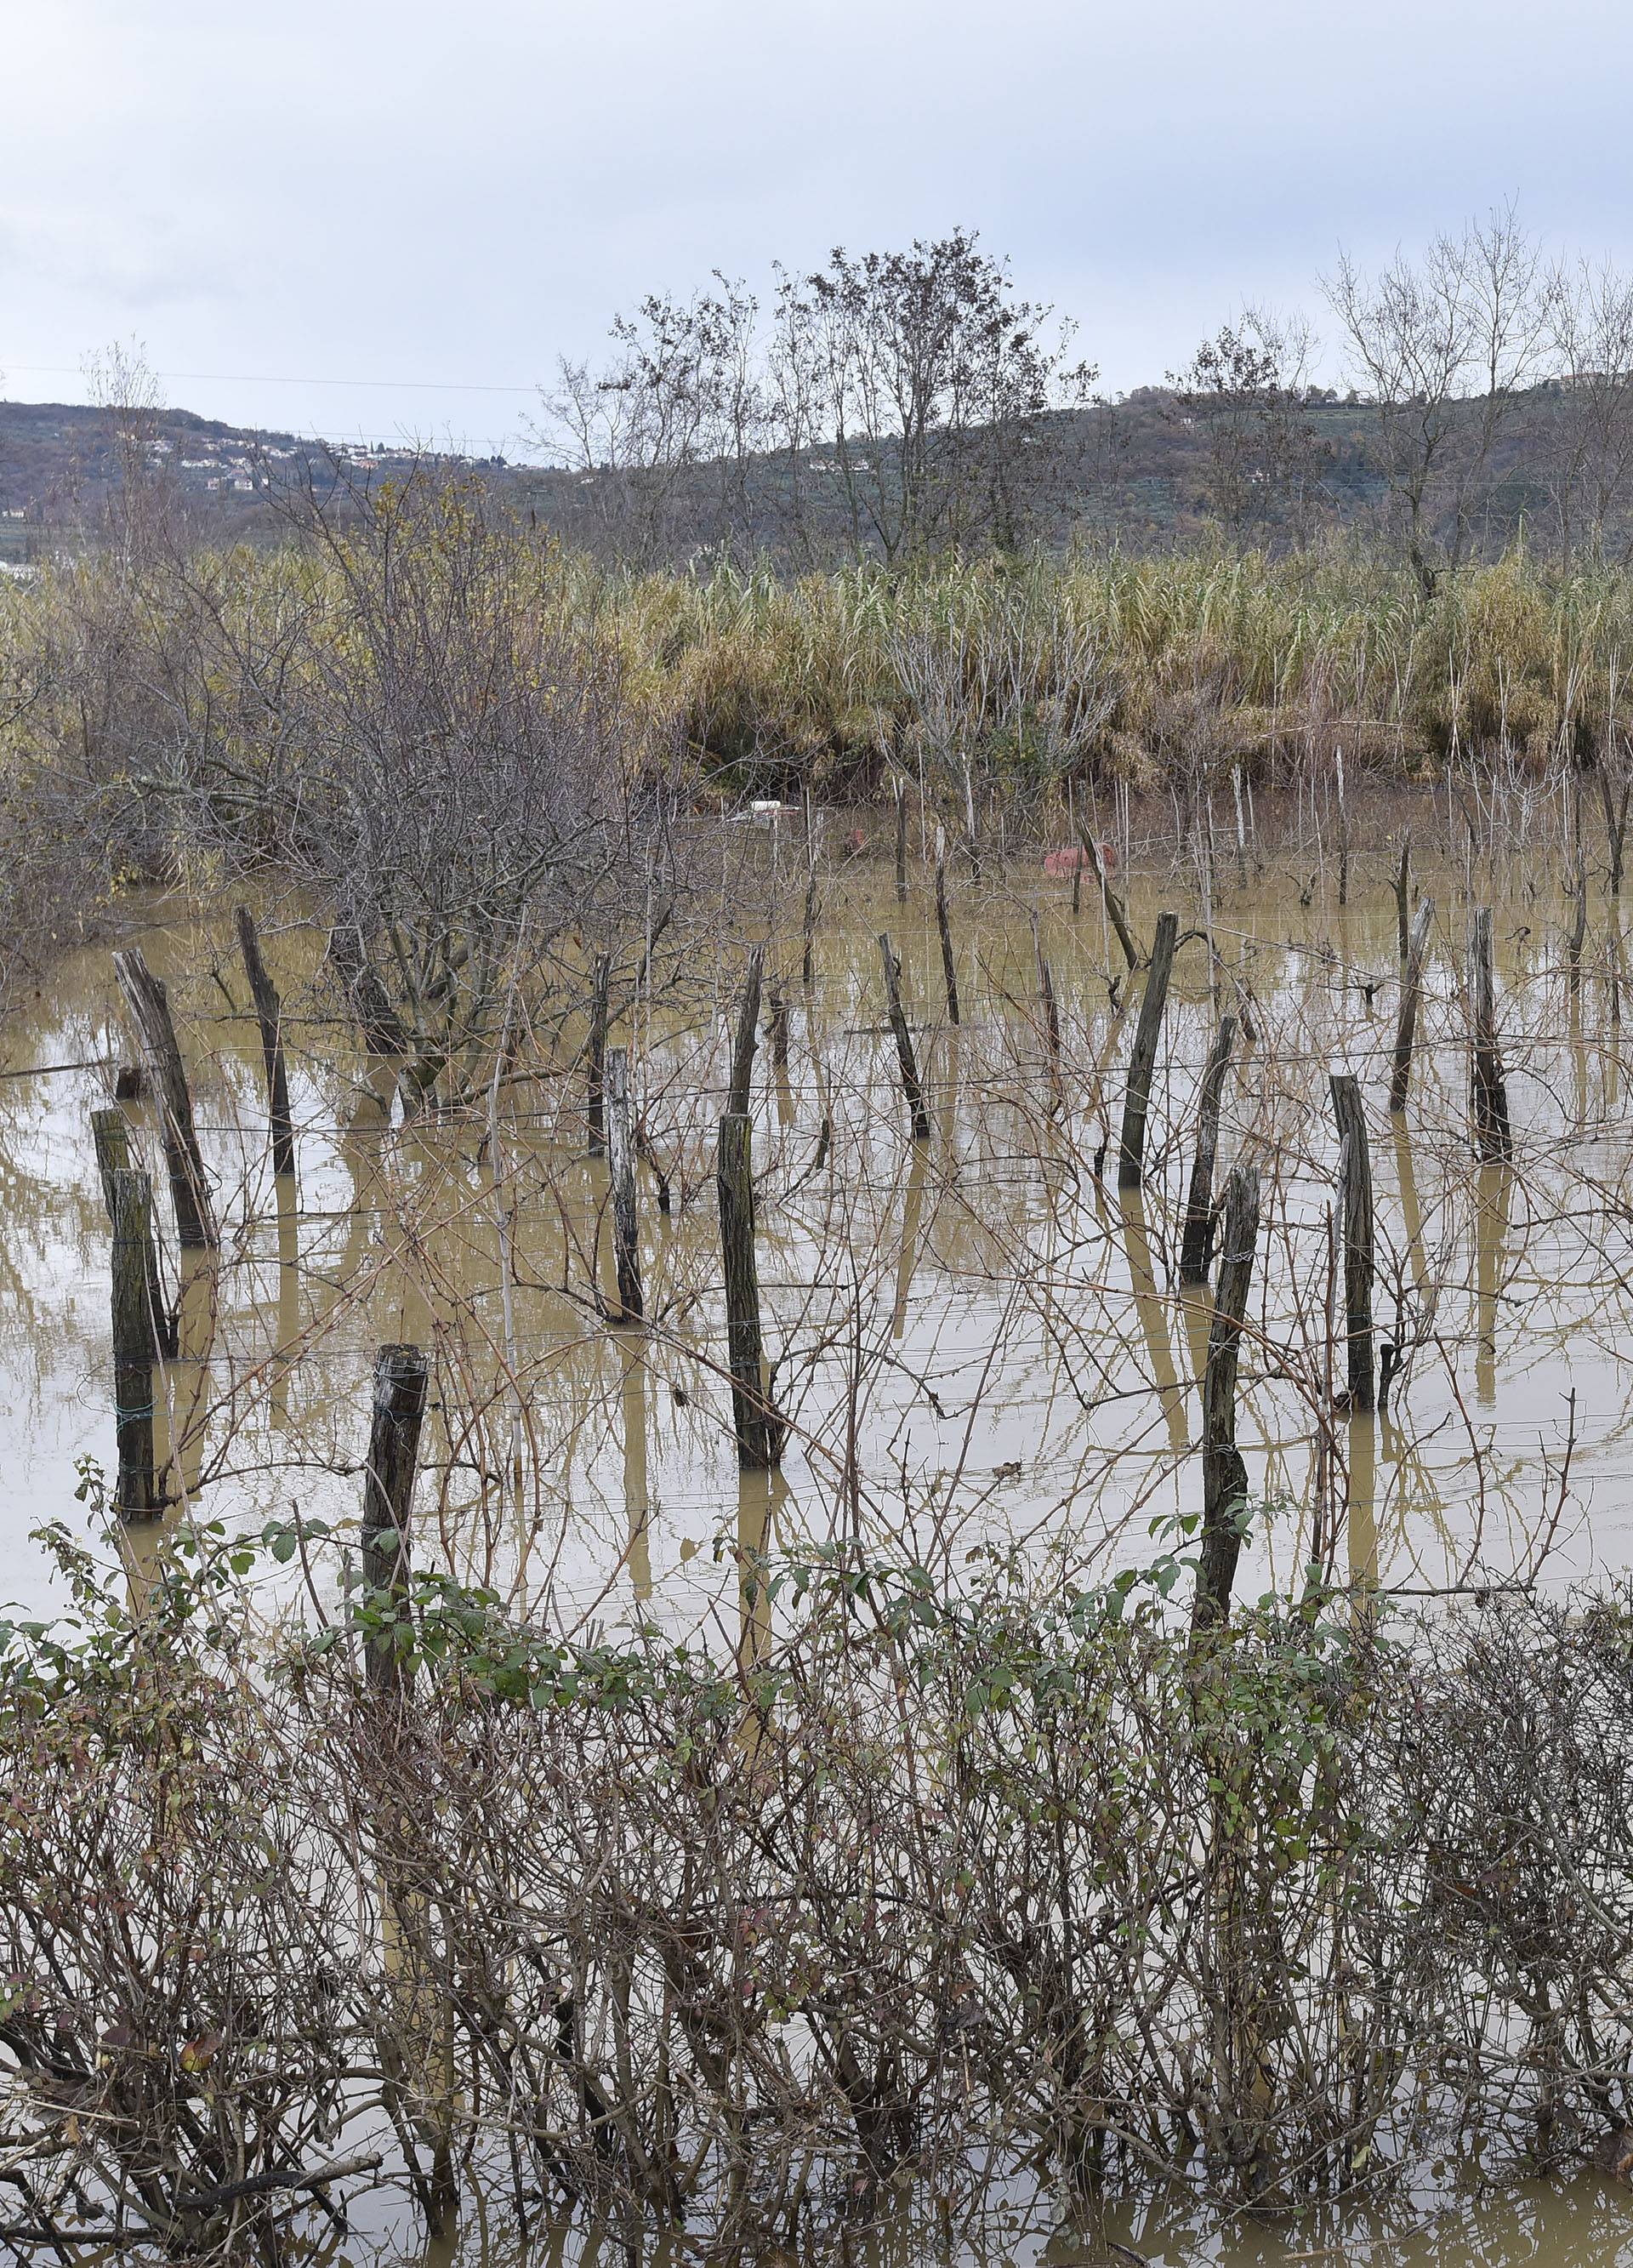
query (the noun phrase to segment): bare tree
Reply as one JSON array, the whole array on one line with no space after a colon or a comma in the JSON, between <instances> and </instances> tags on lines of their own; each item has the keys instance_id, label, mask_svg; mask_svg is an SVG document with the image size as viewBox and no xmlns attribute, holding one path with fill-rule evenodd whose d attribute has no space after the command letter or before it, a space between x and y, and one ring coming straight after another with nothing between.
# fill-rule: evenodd
<instances>
[{"instance_id":1,"label":"bare tree","mask_svg":"<svg viewBox=\"0 0 1633 2268\"><path fill-rule=\"evenodd\" d=\"M894 560L932 549L983 543L1011 549L1024 540L1060 471L1056 446L1067 437L1052 413L1085 403L1096 372L1071 357L1072 330L1046 306L1015 298L1007 265L981 251L975 234L958 230L934 243L917 239L907 252L852 255L836 247L825 269L801 278L781 271L776 307L777 399L786 418L782 449L789 458L819 446L846 544L854 557ZM813 485L790 481L787 493L805 508L798 534L808 553L824 516L812 512Z\"/></svg>"},{"instance_id":2,"label":"bare tree","mask_svg":"<svg viewBox=\"0 0 1633 2268\"><path fill-rule=\"evenodd\" d=\"M1548 422L1552 492L1562 559L1568 564L1583 544L1600 556L1625 503L1633 467L1633 281L1607 260L1597 266L1584 260L1556 265L1546 282L1549 338L1557 369L1558 396Z\"/></svg>"},{"instance_id":3,"label":"bare tree","mask_svg":"<svg viewBox=\"0 0 1633 2268\"><path fill-rule=\"evenodd\" d=\"M1379 454L1408 557L1424 594L1432 595L1439 574L1467 558L1482 515L1490 508L1495 447L1519 396L1540 375L1548 326L1537 246L1510 204L1455 235L1438 235L1416 262L1400 252L1377 276L1365 276L1346 253L1322 287L1343 328L1345 348L1358 386L1376 404Z\"/></svg>"},{"instance_id":4,"label":"bare tree","mask_svg":"<svg viewBox=\"0 0 1633 2268\"><path fill-rule=\"evenodd\" d=\"M543 397L546 442L577 473L586 491L592 520L606 548L644 563L665 561L702 541L745 551L754 549L753 458L766 438L766 418L756 343L758 302L742 284L717 274L717 289L684 300L649 294L633 317L619 315L611 328L615 356L604 369L563 360L555 390Z\"/></svg>"},{"instance_id":5,"label":"bare tree","mask_svg":"<svg viewBox=\"0 0 1633 2268\"><path fill-rule=\"evenodd\" d=\"M1306 325L1248 306L1237 320L1202 343L1184 372L1168 374L1181 416L1203 432L1209 453L1209 500L1215 516L1232 538L1265 540L1284 533L1300 542L1307 534L1325 454L1308 414L1307 364L1312 340Z\"/></svg>"}]
</instances>

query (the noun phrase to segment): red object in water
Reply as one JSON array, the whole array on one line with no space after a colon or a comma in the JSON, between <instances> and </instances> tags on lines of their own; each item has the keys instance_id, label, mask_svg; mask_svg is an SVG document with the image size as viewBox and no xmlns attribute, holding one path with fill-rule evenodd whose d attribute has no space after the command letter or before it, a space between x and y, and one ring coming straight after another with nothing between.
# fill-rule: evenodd
<instances>
[{"instance_id":1,"label":"red object in water","mask_svg":"<svg viewBox=\"0 0 1633 2268\"><path fill-rule=\"evenodd\" d=\"M1091 862L1085 850L1079 847L1048 851L1043 861L1043 872L1051 877L1070 876L1078 872L1090 869ZM1103 871L1108 874L1115 870L1117 861L1114 845L1101 841L1097 846Z\"/></svg>"}]
</instances>

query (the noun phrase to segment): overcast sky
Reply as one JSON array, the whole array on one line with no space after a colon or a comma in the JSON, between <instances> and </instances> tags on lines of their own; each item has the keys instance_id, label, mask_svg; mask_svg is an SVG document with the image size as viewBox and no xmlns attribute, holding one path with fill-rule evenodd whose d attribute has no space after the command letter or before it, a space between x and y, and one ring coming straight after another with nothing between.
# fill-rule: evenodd
<instances>
[{"instance_id":1,"label":"overcast sky","mask_svg":"<svg viewBox=\"0 0 1633 2268\"><path fill-rule=\"evenodd\" d=\"M239 422L346 436L511 446L558 354L594 354L611 313L653 287L685 293L716 267L763 284L774 259L809 268L834 244L881 249L962 223L1012 259L1017 284L1078 317L1083 347L1114 390L1159 379L1246 297L1316 312L1315 280L1342 242L1368 261L1511 195L1551 243L1633 258L1633 14L1622 0L0 0L5 158L0 174L0 391L16 399L84 399L83 357L114 339L142 341L169 401Z\"/></svg>"}]
</instances>

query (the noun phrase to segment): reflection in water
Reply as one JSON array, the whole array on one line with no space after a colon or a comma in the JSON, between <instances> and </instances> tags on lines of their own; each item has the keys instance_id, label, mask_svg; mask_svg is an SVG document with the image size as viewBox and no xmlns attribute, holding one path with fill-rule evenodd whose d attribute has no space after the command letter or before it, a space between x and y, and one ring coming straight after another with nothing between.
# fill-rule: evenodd
<instances>
[{"instance_id":1,"label":"reflection in water","mask_svg":"<svg viewBox=\"0 0 1633 2268\"><path fill-rule=\"evenodd\" d=\"M905 1329L909 1296L918 1250L925 1181L928 1168L929 1144L916 1141L911 1146L910 1162L904 1201L891 1330L892 1338L900 1343Z\"/></svg>"},{"instance_id":2,"label":"reflection in water","mask_svg":"<svg viewBox=\"0 0 1633 2268\"><path fill-rule=\"evenodd\" d=\"M1350 1581L1356 1590L1355 1609L1357 1616L1370 1616L1372 1597L1378 1585L1379 1562L1376 1494L1377 1484L1377 1422L1372 1414L1352 1411L1349 1419L1346 1524Z\"/></svg>"},{"instance_id":3,"label":"reflection in water","mask_svg":"<svg viewBox=\"0 0 1633 2268\"><path fill-rule=\"evenodd\" d=\"M1504 1249L1514 1175L1512 1167L1503 1162L1480 1166L1476 1181L1474 1213L1475 1249L1476 1325L1475 1391L1481 1402L1490 1406L1496 1398L1498 1311L1504 1270Z\"/></svg>"},{"instance_id":4,"label":"reflection in water","mask_svg":"<svg viewBox=\"0 0 1633 2268\"><path fill-rule=\"evenodd\" d=\"M275 1431L282 1432L288 1429L290 1382L300 1342L300 1277L297 1187L293 1174L276 1176L277 1263L276 1337L268 1367L268 1418Z\"/></svg>"},{"instance_id":5,"label":"reflection in water","mask_svg":"<svg viewBox=\"0 0 1633 2268\"><path fill-rule=\"evenodd\" d=\"M1166 1421L1171 1447L1177 1452L1183 1452L1188 1444L1183 1397L1175 1366L1164 1301L1159 1292L1153 1269L1143 1190L1120 1189L1117 1199L1132 1298L1147 1350L1151 1371Z\"/></svg>"},{"instance_id":6,"label":"reflection in water","mask_svg":"<svg viewBox=\"0 0 1633 2268\"><path fill-rule=\"evenodd\" d=\"M652 1575L650 1541L651 1510L648 1490L646 1366L644 1333L627 1328L614 1333L622 1369L622 1402L624 1510L628 1539L628 1562L634 1598L644 1606L652 1596Z\"/></svg>"}]
</instances>

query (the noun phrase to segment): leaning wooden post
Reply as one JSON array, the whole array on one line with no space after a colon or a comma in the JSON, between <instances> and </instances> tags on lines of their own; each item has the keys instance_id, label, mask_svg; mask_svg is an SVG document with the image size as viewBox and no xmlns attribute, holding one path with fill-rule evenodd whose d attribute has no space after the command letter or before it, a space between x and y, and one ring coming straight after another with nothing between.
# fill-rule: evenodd
<instances>
[{"instance_id":1,"label":"leaning wooden post","mask_svg":"<svg viewBox=\"0 0 1633 2268\"><path fill-rule=\"evenodd\" d=\"M1087 828L1080 828L1079 838L1081 846L1087 855L1100 888L1106 912L1117 938L1130 973L1136 971L1140 964L1140 955L1129 926L1124 904L1112 886L1102 860L1098 844Z\"/></svg>"},{"instance_id":2,"label":"leaning wooden post","mask_svg":"<svg viewBox=\"0 0 1633 2268\"><path fill-rule=\"evenodd\" d=\"M747 1115L749 1111L761 998L765 946L757 944L750 953L734 1036L727 1098L727 1115Z\"/></svg>"},{"instance_id":3,"label":"leaning wooden post","mask_svg":"<svg viewBox=\"0 0 1633 2268\"><path fill-rule=\"evenodd\" d=\"M1375 1408L1372 1288L1375 1271L1373 1201L1368 1137L1358 1081L1349 1074L1333 1074L1329 1084L1339 1138L1338 1181L1347 1351L1346 1372L1350 1410L1357 1414L1370 1415Z\"/></svg>"},{"instance_id":4,"label":"leaning wooden post","mask_svg":"<svg viewBox=\"0 0 1633 2268\"><path fill-rule=\"evenodd\" d=\"M1052 1078L1058 1086L1060 1077L1062 1045L1060 1020L1051 968L1041 947L1040 921L1034 910L1032 924L1041 1007L1049 1056Z\"/></svg>"},{"instance_id":5,"label":"leaning wooden post","mask_svg":"<svg viewBox=\"0 0 1633 2268\"><path fill-rule=\"evenodd\" d=\"M378 1609L388 1602L395 1619L408 1596L410 1571L410 1513L420 1433L427 1398L428 1360L419 1346L389 1343L377 1350L372 1414L365 1478L361 1542L362 1578ZM364 1657L367 1683L378 1692L401 1691L407 1682L400 1651L392 1636L381 1631L365 1640Z\"/></svg>"},{"instance_id":6,"label":"leaning wooden post","mask_svg":"<svg viewBox=\"0 0 1633 2268\"><path fill-rule=\"evenodd\" d=\"M596 956L592 972L592 998L587 1050L587 1119L589 1155L598 1158L605 1153L604 1069L609 1016L610 954L603 952Z\"/></svg>"},{"instance_id":7,"label":"leaning wooden post","mask_svg":"<svg viewBox=\"0 0 1633 2268\"><path fill-rule=\"evenodd\" d=\"M179 1239L183 1248L209 1248L219 1242L185 1072L164 983L151 973L139 948L130 948L114 954L116 976L137 1030L159 1112L166 1165L176 1215Z\"/></svg>"},{"instance_id":8,"label":"leaning wooden post","mask_svg":"<svg viewBox=\"0 0 1633 2268\"><path fill-rule=\"evenodd\" d=\"M1476 1151L1483 1161L1504 1160L1512 1154L1512 1134L1504 1075L1497 1034L1492 949L1492 915L1490 908L1476 908L1471 915L1468 946L1469 1026L1471 1057L1471 1102Z\"/></svg>"},{"instance_id":9,"label":"leaning wooden post","mask_svg":"<svg viewBox=\"0 0 1633 2268\"><path fill-rule=\"evenodd\" d=\"M1404 960L1401 990L1387 1108L1392 1114L1403 1113L1407 1101L1423 975L1434 910L1432 899L1424 896L1410 928Z\"/></svg>"},{"instance_id":10,"label":"leaning wooden post","mask_svg":"<svg viewBox=\"0 0 1633 2268\"><path fill-rule=\"evenodd\" d=\"M887 1012L897 1050L902 1090L911 1115L912 1136L916 1142L931 1138L931 1127L908 1020L902 1005L900 983L901 965L895 955L888 933L881 933L879 939L887 999Z\"/></svg>"},{"instance_id":11,"label":"leaning wooden post","mask_svg":"<svg viewBox=\"0 0 1633 2268\"><path fill-rule=\"evenodd\" d=\"M1139 1188L1143 1183L1144 1142L1159 1042L1177 941L1179 916L1171 910L1159 915L1129 1063L1120 1141L1118 1185L1122 1189Z\"/></svg>"},{"instance_id":12,"label":"leaning wooden post","mask_svg":"<svg viewBox=\"0 0 1633 2268\"><path fill-rule=\"evenodd\" d=\"M1177 1278L1181 1285L1200 1285L1209 1280L1213 1233L1212 1190L1224 1086L1232 1055L1236 1028L1236 1017L1227 1014L1221 1019L1203 1072L1199 1097L1197 1140L1188 1197Z\"/></svg>"},{"instance_id":13,"label":"leaning wooden post","mask_svg":"<svg viewBox=\"0 0 1633 2268\"><path fill-rule=\"evenodd\" d=\"M235 922L257 1018L268 1097L269 1132L275 1174L290 1174L295 1171L296 1152L281 1026L281 1000L264 963L254 920L247 906L235 908Z\"/></svg>"},{"instance_id":14,"label":"leaning wooden post","mask_svg":"<svg viewBox=\"0 0 1633 2268\"><path fill-rule=\"evenodd\" d=\"M751 1123L747 1113L727 1112L719 1122L717 1157L717 1195L725 1282L729 1366L732 1381L734 1428L740 1465L754 1469L779 1466L786 1426L769 1400L764 1362L756 1257L751 1156Z\"/></svg>"},{"instance_id":15,"label":"leaning wooden post","mask_svg":"<svg viewBox=\"0 0 1633 2268\"><path fill-rule=\"evenodd\" d=\"M619 1322L634 1323L643 1320L644 1302L639 1256L635 1146L630 1100L629 1051L621 1048L609 1050L606 1061L607 1127L612 1197L614 1242Z\"/></svg>"},{"instance_id":16,"label":"leaning wooden post","mask_svg":"<svg viewBox=\"0 0 1633 2268\"><path fill-rule=\"evenodd\" d=\"M1257 1167L1239 1163L1230 1174L1225 1190L1221 1256L1203 1378L1203 1521L1193 1616L1194 1632L1221 1625L1228 1619L1232 1592L1241 1545L1248 1494L1247 1468L1235 1440L1239 1358L1259 1220L1260 1188Z\"/></svg>"},{"instance_id":17,"label":"leaning wooden post","mask_svg":"<svg viewBox=\"0 0 1633 2268\"><path fill-rule=\"evenodd\" d=\"M937 831L935 887L936 912L939 938L949 1020L956 1027L961 1021L955 960L950 923L946 888L944 828L938 823Z\"/></svg>"},{"instance_id":18,"label":"leaning wooden post","mask_svg":"<svg viewBox=\"0 0 1633 2268\"><path fill-rule=\"evenodd\" d=\"M112 1226L112 1307L117 1463L114 1509L124 1517L143 1516L160 1507L154 1457L154 1402L155 1321L151 1306L150 1284L155 1267L152 1248L151 1179L146 1174L119 1166L112 1172L110 1195Z\"/></svg>"}]
</instances>

